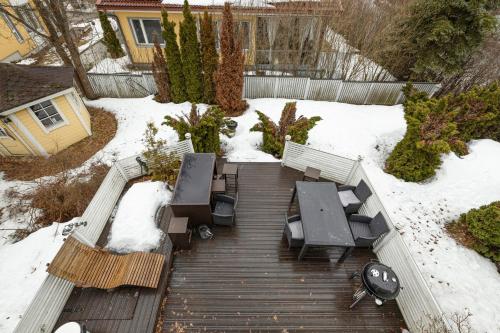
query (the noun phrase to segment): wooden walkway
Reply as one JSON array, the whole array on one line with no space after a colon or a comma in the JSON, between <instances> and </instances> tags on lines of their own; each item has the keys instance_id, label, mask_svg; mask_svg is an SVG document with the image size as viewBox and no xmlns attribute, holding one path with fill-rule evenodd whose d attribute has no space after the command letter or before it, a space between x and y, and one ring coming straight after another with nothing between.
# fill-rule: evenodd
<instances>
[{"instance_id":1,"label":"wooden walkway","mask_svg":"<svg viewBox=\"0 0 500 333\"><path fill-rule=\"evenodd\" d=\"M102 289L110 289L125 285L153 288L157 287L162 269L165 261L165 256L157 253L153 253L137 252L125 255L118 255L101 249L89 247L70 236L65 242L56 256L47 269L49 273L72 282L81 287L90 287Z\"/></svg>"},{"instance_id":2,"label":"wooden walkway","mask_svg":"<svg viewBox=\"0 0 500 333\"><path fill-rule=\"evenodd\" d=\"M334 259L340 257L340 251L310 250L303 262L297 262L298 250L288 251L286 244L282 239L283 217L292 193L294 182L302 177L301 173L288 168L282 168L278 163L248 163L239 165L239 200L236 226L232 228L214 227L215 238L207 242L195 237L192 251L176 253L173 263L173 270L170 275L166 306L162 312L163 332L282 332L400 332L400 327L406 326L395 301L389 302L378 308L372 299L367 296L353 311L347 310L357 282L348 279L351 273L362 268L364 264L376 257L368 250L356 250L343 264L337 265Z\"/></svg>"},{"instance_id":3,"label":"wooden walkway","mask_svg":"<svg viewBox=\"0 0 500 333\"><path fill-rule=\"evenodd\" d=\"M150 333L155 331L157 317L167 286L169 270L171 263L172 244L166 236L159 249L155 252L165 255L166 259L160 277L157 289L139 287L123 286L110 291L93 288L75 288L67 302L58 320L56 328L69 321L76 321L86 325L87 329L93 333ZM171 210L168 208L161 211L159 217L159 226L165 233L168 228ZM96 245L103 247L106 245L110 227L109 222Z\"/></svg>"}]
</instances>

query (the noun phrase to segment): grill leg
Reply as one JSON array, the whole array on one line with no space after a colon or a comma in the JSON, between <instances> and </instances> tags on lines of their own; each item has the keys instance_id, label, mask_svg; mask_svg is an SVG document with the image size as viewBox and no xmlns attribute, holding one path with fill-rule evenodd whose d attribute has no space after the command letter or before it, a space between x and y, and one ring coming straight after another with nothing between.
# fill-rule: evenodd
<instances>
[{"instance_id":1,"label":"grill leg","mask_svg":"<svg viewBox=\"0 0 500 333\"><path fill-rule=\"evenodd\" d=\"M352 309L366 296L367 292L365 288L363 287L359 287L357 291L354 293L353 297L354 301L349 307L349 309Z\"/></svg>"}]
</instances>

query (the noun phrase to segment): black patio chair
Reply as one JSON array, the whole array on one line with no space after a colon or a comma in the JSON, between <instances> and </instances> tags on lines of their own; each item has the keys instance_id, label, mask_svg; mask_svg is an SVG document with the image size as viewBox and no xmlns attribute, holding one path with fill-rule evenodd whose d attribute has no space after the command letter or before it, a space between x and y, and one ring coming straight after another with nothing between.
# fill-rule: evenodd
<instances>
[{"instance_id":1,"label":"black patio chair","mask_svg":"<svg viewBox=\"0 0 500 333\"><path fill-rule=\"evenodd\" d=\"M352 214L357 213L359 209L367 199L371 196L372 192L366 183L362 179L356 187L349 185L341 185L338 187L338 191L340 199L346 213L347 214Z\"/></svg>"},{"instance_id":2,"label":"black patio chair","mask_svg":"<svg viewBox=\"0 0 500 333\"><path fill-rule=\"evenodd\" d=\"M294 215L289 217L285 212L285 222L283 234L287 237L289 248L296 247L302 247L304 243L304 238L301 219L301 215Z\"/></svg>"},{"instance_id":3,"label":"black patio chair","mask_svg":"<svg viewBox=\"0 0 500 333\"><path fill-rule=\"evenodd\" d=\"M212 214L214 224L216 225L233 226L235 222L235 213L238 201L238 193L236 193L236 197L232 197L227 195L221 194L215 194L214 197L215 205L214 210Z\"/></svg>"},{"instance_id":4,"label":"black patio chair","mask_svg":"<svg viewBox=\"0 0 500 333\"><path fill-rule=\"evenodd\" d=\"M348 221L354 240L356 247L368 247L372 246L375 241L385 234L390 231L389 227L384 217L380 211L376 216L372 218L368 216L356 214L349 215Z\"/></svg>"}]
</instances>

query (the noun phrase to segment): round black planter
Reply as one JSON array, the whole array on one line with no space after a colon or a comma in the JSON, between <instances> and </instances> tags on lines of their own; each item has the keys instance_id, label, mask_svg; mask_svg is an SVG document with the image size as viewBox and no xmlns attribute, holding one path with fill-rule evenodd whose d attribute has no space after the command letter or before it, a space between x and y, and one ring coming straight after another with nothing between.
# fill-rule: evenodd
<instances>
[{"instance_id":1,"label":"round black planter","mask_svg":"<svg viewBox=\"0 0 500 333\"><path fill-rule=\"evenodd\" d=\"M228 129L234 131L237 127L238 123L237 122L233 120L230 120L226 122L226 127L227 125Z\"/></svg>"}]
</instances>

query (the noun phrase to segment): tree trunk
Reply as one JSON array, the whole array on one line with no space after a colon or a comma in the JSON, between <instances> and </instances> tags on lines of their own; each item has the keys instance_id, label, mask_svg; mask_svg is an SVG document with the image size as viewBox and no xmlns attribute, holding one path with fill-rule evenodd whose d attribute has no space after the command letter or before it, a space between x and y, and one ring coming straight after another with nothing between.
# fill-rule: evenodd
<instances>
[{"instance_id":1,"label":"tree trunk","mask_svg":"<svg viewBox=\"0 0 500 333\"><path fill-rule=\"evenodd\" d=\"M89 80L85 69L81 61L79 52L73 39L70 32L68 21L65 11L63 2L56 0L47 0L55 20L54 23L60 31L70 55L71 59L82 89L82 91L87 98L91 99L95 99L98 97L95 93Z\"/></svg>"}]
</instances>

